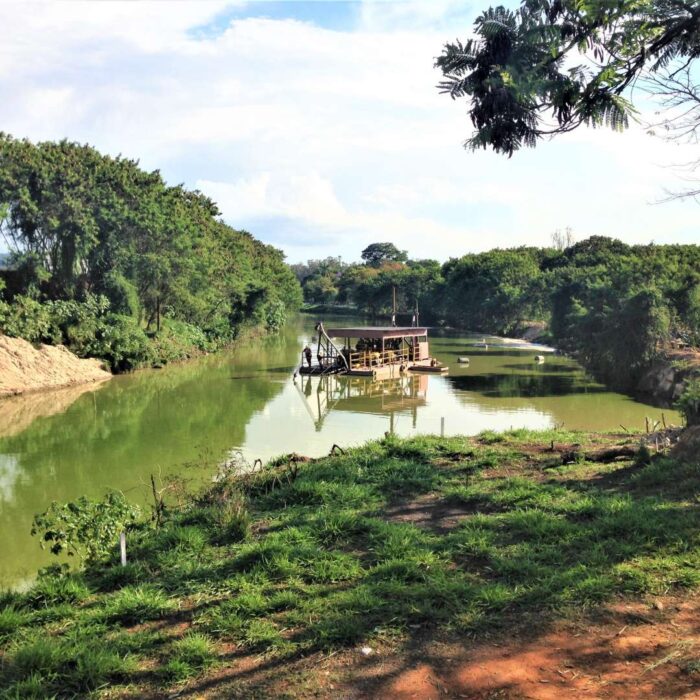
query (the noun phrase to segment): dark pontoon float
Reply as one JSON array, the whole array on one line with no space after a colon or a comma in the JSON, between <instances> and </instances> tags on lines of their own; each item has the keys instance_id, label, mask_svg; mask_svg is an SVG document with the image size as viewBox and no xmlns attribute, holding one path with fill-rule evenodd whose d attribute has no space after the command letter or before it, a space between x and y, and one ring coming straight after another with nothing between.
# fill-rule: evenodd
<instances>
[{"instance_id":1,"label":"dark pontoon float","mask_svg":"<svg viewBox=\"0 0 700 700\"><path fill-rule=\"evenodd\" d=\"M342 374L371 377L377 379L386 379L400 376L401 372L416 371L443 373L449 369L429 355L428 332L426 327L399 327L391 326L325 328L321 322L316 325L319 338L315 348L306 347L302 352L299 373L307 375Z\"/></svg>"}]
</instances>

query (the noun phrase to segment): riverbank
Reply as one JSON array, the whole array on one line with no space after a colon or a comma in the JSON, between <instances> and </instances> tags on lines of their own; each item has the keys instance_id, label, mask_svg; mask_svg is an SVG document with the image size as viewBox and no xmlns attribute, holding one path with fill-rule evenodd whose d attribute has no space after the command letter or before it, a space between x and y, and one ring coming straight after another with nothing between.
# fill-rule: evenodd
<instances>
[{"instance_id":1,"label":"riverbank","mask_svg":"<svg viewBox=\"0 0 700 700\"><path fill-rule=\"evenodd\" d=\"M194 501L171 502L159 527L144 523L127 534L129 564L122 569L116 552L84 574L42 577L31 591L0 598L0 683L10 696L99 695L106 697L348 697L486 697L497 692L506 696L661 697L700 688L693 643L700 643L695 589L700 583L700 513L693 497L700 487L697 456L685 461L640 445L641 435L519 431L473 437L386 439L314 460L289 454L246 476L230 470Z\"/></svg>"},{"instance_id":2,"label":"riverbank","mask_svg":"<svg viewBox=\"0 0 700 700\"><path fill-rule=\"evenodd\" d=\"M98 358L80 358L63 345L33 344L21 338L10 337L0 334L0 398L79 386L104 381L114 376L104 361ZM153 349L153 358L150 364L114 373L149 371L191 361L213 353L233 350L242 344L258 341L271 333L260 326L244 325L234 339L227 343L205 345L177 338L170 334L152 339Z\"/></svg>"},{"instance_id":3,"label":"riverbank","mask_svg":"<svg viewBox=\"0 0 700 700\"><path fill-rule=\"evenodd\" d=\"M656 398L670 403L679 400L688 382L693 378L700 375L700 351L691 349L683 350L667 350L662 355L642 377L638 385L639 391L652 395Z\"/></svg>"},{"instance_id":4,"label":"riverbank","mask_svg":"<svg viewBox=\"0 0 700 700\"><path fill-rule=\"evenodd\" d=\"M674 405L681 396L689 381L700 374L700 351L693 348L678 349L666 348L661 351L656 359L633 385L624 388L633 394L651 397L655 401L667 405ZM509 343L528 345L541 343L550 346L553 340L544 322L525 322L516 331L516 338L503 339Z\"/></svg>"},{"instance_id":5,"label":"riverbank","mask_svg":"<svg viewBox=\"0 0 700 700\"><path fill-rule=\"evenodd\" d=\"M80 359L62 345L53 346L42 344L36 346L22 339L0 335L0 398L42 390L61 388L104 381L111 378L111 373L107 371L101 361L94 359Z\"/></svg>"}]
</instances>

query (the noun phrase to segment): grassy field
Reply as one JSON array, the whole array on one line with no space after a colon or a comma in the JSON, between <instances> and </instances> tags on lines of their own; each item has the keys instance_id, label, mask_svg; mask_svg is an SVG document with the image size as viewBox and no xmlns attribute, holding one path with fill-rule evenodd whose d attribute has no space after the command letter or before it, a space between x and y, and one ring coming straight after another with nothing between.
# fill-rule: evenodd
<instances>
[{"instance_id":1,"label":"grassy field","mask_svg":"<svg viewBox=\"0 0 700 700\"><path fill-rule=\"evenodd\" d=\"M625 455L639 444L639 436L517 431L503 434L485 433L475 438L388 438L314 461L279 459L244 478L231 474L185 507L171 508L159 527L146 523L129 534L129 564L122 569L117 556L82 573L42 576L29 592L0 595L0 698L100 696L115 697L160 697L175 693L217 697L280 697L279 679L284 677L284 694L293 698L321 693L313 678L284 674L300 658L322 659L360 646L395 648L434 635L481 640L575 614L615 600L694 589L700 582L700 461L680 462L663 455ZM266 681L252 681L244 671L251 658L270 669ZM222 673L239 665L241 674Z\"/></svg>"}]
</instances>

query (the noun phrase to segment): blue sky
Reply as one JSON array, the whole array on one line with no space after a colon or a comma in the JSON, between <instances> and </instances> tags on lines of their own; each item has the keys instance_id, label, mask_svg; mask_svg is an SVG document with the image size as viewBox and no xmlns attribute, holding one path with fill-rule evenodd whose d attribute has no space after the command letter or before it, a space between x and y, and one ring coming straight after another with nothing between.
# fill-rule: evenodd
<instances>
[{"instance_id":1,"label":"blue sky","mask_svg":"<svg viewBox=\"0 0 700 700\"><path fill-rule=\"evenodd\" d=\"M12 27L0 45L0 130L35 140L65 138L93 144L102 151L137 158L146 169L160 169L168 181L200 189L217 201L227 222L283 249L292 262L331 254L354 260L371 241L390 240L414 256L442 259L492 247L546 244L554 230L570 226L578 239L595 234L615 236L629 242L697 242L698 205L690 201L658 205L666 187L681 186L671 165L697 157L696 148L666 144L636 127L623 134L583 129L507 159L488 152L470 153L461 148L470 131L465 105L438 93L435 86L441 77L432 64L445 41L468 36L474 18L489 2L233 2L141 2L1 3L2 25Z\"/></svg>"}]
</instances>

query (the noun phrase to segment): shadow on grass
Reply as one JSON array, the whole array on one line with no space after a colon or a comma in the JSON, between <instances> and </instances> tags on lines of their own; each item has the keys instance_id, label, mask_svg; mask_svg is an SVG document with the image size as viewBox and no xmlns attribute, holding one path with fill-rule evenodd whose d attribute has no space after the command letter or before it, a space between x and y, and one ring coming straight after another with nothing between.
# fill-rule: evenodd
<instances>
[{"instance_id":1,"label":"shadow on grass","mask_svg":"<svg viewBox=\"0 0 700 700\"><path fill-rule=\"evenodd\" d=\"M178 625L205 635L190 647L215 645L221 662L234 644L238 656L263 653L271 657L255 668L279 669L307 655L345 649L388 635L411 639L416 628L479 636L536 619L541 629L555 613L599 604L619 594L657 593L671 587L693 587L700 583L700 510L692 495L700 489L700 468L662 458L630 472L628 463L598 479L600 466L581 465L586 477L535 481L520 477L484 478L479 465L491 466L499 453L505 461L523 457L512 442L487 446L461 438L418 438L406 441L391 437L341 455L304 465L293 480L278 483L268 471L240 486L258 493L251 505L257 518L267 522L265 531L246 541L226 541L212 535L211 503L176 511L158 531L144 528L130 542L131 564L124 570L113 564L62 580L79 582L72 612L56 606L57 619L69 618L73 646L103 646L111 634L137 636L130 647L123 643L96 673L61 670L66 654L25 652L43 632L31 626L39 611L66 603L66 599L17 594L0 603L0 632L11 643L0 678L17 696L31 686L46 694L59 693L62 682L87 693L104 682L123 682L127 667L114 658L161 669L179 648L176 634L152 635ZM427 494L456 518L452 525L438 531L391 515L402 503L405 510ZM150 685L164 685L199 675L205 670L184 660L152 675ZM215 677L196 686L201 689L218 683ZM46 644L65 644L64 637ZM448 453L453 467L443 463Z\"/></svg>"}]
</instances>

